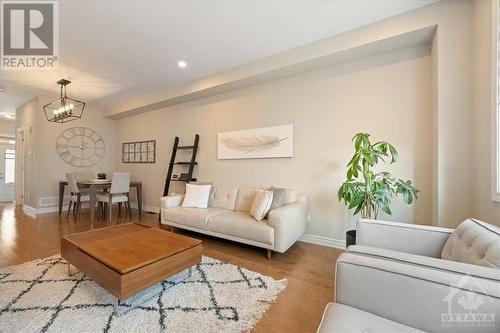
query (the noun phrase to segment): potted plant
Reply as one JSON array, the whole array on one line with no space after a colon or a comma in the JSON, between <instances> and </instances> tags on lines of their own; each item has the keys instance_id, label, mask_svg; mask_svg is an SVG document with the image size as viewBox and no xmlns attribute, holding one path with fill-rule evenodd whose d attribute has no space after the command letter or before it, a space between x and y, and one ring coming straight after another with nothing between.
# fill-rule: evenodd
<instances>
[{"instance_id":1,"label":"potted plant","mask_svg":"<svg viewBox=\"0 0 500 333\"><path fill-rule=\"evenodd\" d=\"M107 175L106 174L106 173L101 172L97 174L99 180L105 180Z\"/></svg>"},{"instance_id":2,"label":"potted plant","mask_svg":"<svg viewBox=\"0 0 500 333\"><path fill-rule=\"evenodd\" d=\"M402 180L394 177L388 172L376 172L373 170L380 161L385 162L385 158L390 158L390 164L396 163L398 157L398 153L394 146L384 141L380 141L372 144L370 140L370 135L366 133L357 133L353 139L355 152L347 166L347 179L340 187L338 191L338 198L340 202L342 199L349 209L354 209L353 216L361 212L362 218L377 218L380 211L381 210L391 216L390 204L393 197L400 195L406 204L411 205L418 197L419 190L415 188L410 180ZM346 232L346 246L355 244L356 230L350 230Z\"/></svg>"}]
</instances>

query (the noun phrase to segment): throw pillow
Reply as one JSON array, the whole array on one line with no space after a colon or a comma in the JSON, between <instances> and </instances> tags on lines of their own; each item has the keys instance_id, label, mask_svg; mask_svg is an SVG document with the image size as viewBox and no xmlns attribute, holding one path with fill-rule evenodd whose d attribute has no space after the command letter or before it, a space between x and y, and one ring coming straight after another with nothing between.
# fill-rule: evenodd
<instances>
[{"instance_id":1,"label":"throw pillow","mask_svg":"<svg viewBox=\"0 0 500 333\"><path fill-rule=\"evenodd\" d=\"M254 199L250 210L250 214L255 220L259 221L263 220L269 211L272 203L273 197L273 191L267 191L260 189Z\"/></svg>"},{"instance_id":2,"label":"throw pillow","mask_svg":"<svg viewBox=\"0 0 500 333\"><path fill-rule=\"evenodd\" d=\"M183 202L181 206L185 208L208 208L208 202L212 185L202 185L186 184L186 191Z\"/></svg>"},{"instance_id":3,"label":"throw pillow","mask_svg":"<svg viewBox=\"0 0 500 333\"><path fill-rule=\"evenodd\" d=\"M273 192L273 198L272 203L270 209L271 210L278 208L286 204L287 202L287 189L281 188L279 188L272 186L269 190Z\"/></svg>"}]
</instances>

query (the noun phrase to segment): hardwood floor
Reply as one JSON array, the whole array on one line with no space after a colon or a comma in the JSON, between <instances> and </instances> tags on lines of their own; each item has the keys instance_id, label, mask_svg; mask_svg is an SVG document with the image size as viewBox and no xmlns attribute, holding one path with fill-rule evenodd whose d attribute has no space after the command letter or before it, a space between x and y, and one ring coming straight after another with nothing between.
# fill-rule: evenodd
<instances>
[{"instance_id":1,"label":"hardwood floor","mask_svg":"<svg viewBox=\"0 0 500 333\"><path fill-rule=\"evenodd\" d=\"M315 332L319 324L325 304L333 300L333 275L335 262L341 250L305 243L299 241L284 254L273 253L272 260L267 260L265 250L237 243L177 229L176 232L203 240L203 254L207 256L225 261L279 279L288 278L288 286L254 329L254 332ZM21 207L8 204L0 204L0 268L60 253L60 239L61 235L90 229L89 209L83 209L81 215L76 219L71 216L67 219L65 214L50 213L41 215L35 220L24 214ZM126 222L139 222L158 227L158 215L145 213L140 218L134 210L132 217L114 215L112 221L96 220L95 228Z\"/></svg>"}]
</instances>

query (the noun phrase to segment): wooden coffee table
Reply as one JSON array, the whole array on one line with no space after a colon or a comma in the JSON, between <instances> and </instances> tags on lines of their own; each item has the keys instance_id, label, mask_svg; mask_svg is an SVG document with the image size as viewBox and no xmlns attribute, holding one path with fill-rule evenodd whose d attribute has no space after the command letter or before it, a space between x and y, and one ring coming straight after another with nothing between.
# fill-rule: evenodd
<instances>
[{"instance_id":1,"label":"wooden coffee table","mask_svg":"<svg viewBox=\"0 0 500 333\"><path fill-rule=\"evenodd\" d=\"M133 295L201 262L202 242L199 240L137 223L130 223L66 235L61 238L61 256L69 263L74 266L117 298L119 302Z\"/></svg>"}]
</instances>

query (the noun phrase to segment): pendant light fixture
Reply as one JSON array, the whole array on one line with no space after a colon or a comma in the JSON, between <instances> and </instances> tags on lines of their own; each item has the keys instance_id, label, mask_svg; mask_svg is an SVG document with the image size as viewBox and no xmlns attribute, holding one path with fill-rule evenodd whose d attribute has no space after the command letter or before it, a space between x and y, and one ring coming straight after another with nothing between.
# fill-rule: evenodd
<instances>
[{"instance_id":1,"label":"pendant light fixture","mask_svg":"<svg viewBox=\"0 0 500 333\"><path fill-rule=\"evenodd\" d=\"M82 117L85 106L86 103L67 97L66 90L66 86L72 82L66 79L62 79L56 82L60 85L60 98L57 99L43 106L46 117L48 121L59 123L63 123L79 119Z\"/></svg>"}]
</instances>

